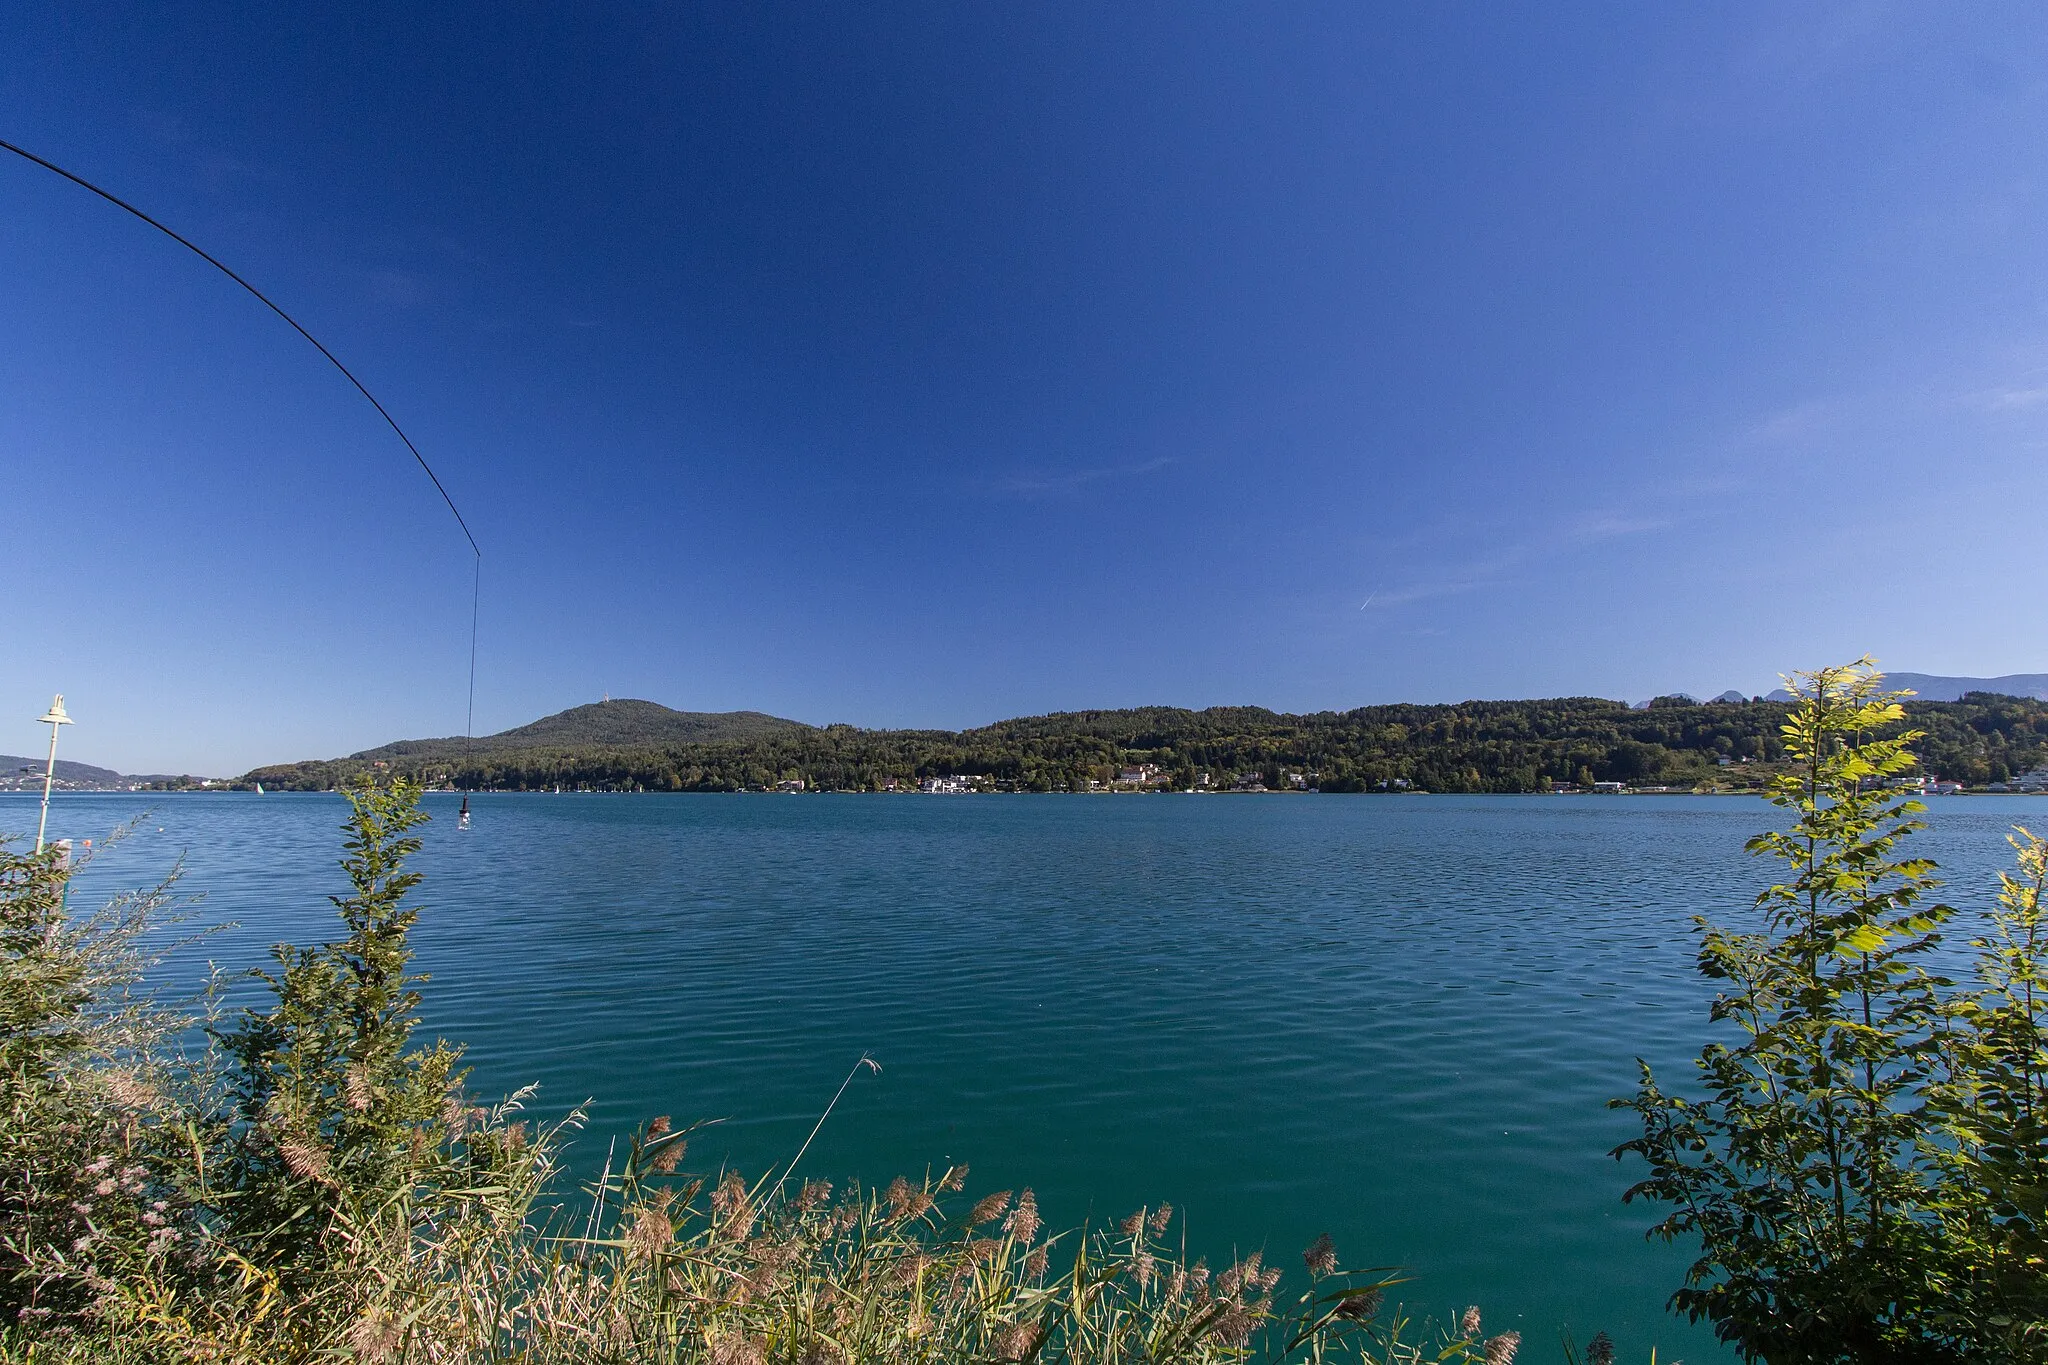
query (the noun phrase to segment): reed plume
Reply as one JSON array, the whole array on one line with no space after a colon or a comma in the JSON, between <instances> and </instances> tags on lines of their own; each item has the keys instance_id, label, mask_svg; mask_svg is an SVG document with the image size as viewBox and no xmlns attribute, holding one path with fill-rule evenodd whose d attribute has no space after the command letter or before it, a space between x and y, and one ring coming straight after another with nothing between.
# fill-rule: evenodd
<instances>
[{"instance_id":1,"label":"reed plume","mask_svg":"<svg viewBox=\"0 0 2048 1365\"><path fill-rule=\"evenodd\" d=\"M1043 1327L1036 1323L1022 1323L1011 1327L998 1338L995 1349L996 1358L1003 1361L1019 1362L1029 1359L1037 1350L1045 1335Z\"/></svg>"},{"instance_id":2,"label":"reed plume","mask_svg":"<svg viewBox=\"0 0 2048 1365\"><path fill-rule=\"evenodd\" d=\"M278 1144L279 1155L293 1175L301 1179L323 1182L327 1179L330 1167L326 1152L317 1143L289 1137Z\"/></svg>"},{"instance_id":3,"label":"reed plume","mask_svg":"<svg viewBox=\"0 0 2048 1365\"><path fill-rule=\"evenodd\" d=\"M1012 1192L1007 1189L986 1195L973 1206L969 1213L967 1222L970 1227L977 1226L999 1217L1006 1211Z\"/></svg>"},{"instance_id":4,"label":"reed plume","mask_svg":"<svg viewBox=\"0 0 2048 1365\"><path fill-rule=\"evenodd\" d=\"M1376 1287L1353 1295L1348 1295L1339 1301L1336 1311L1339 1316L1359 1322L1369 1322L1377 1316L1383 1303L1383 1291Z\"/></svg>"},{"instance_id":5,"label":"reed plume","mask_svg":"<svg viewBox=\"0 0 2048 1365\"><path fill-rule=\"evenodd\" d=\"M384 1306L374 1306L365 1311L347 1334L347 1343L358 1359L379 1363L393 1360L397 1357L404 1340L404 1325Z\"/></svg>"},{"instance_id":6,"label":"reed plume","mask_svg":"<svg viewBox=\"0 0 2048 1365\"><path fill-rule=\"evenodd\" d=\"M1042 1226L1042 1222L1033 1190L1027 1186L1018 1197L1016 1206L1005 1219L1003 1226L1006 1233L1019 1242L1030 1243L1035 1239Z\"/></svg>"}]
</instances>

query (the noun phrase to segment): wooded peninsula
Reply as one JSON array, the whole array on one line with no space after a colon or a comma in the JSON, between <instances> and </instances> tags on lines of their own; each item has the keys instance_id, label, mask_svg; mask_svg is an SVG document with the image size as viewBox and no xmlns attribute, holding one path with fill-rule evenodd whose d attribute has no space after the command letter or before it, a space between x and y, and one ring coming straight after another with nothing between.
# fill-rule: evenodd
<instances>
[{"instance_id":1,"label":"wooded peninsula","mask_svg":"<svg viewBox=\"0 0 2048 1365\"><path fill-rule=\"evenodd\" d=\"M389 774L466 790L735 791L783 788L848 791L904 790L935 781L955 789L1069 793L1125 786L1166 790L1303 789L1336 792L1524 793L1603 783L1728 790L1758 789L1781 758L1787 704L1769 700L1700 702L1664 696L1641 708L1594 698L1385 705L1299 716L1249 707L1135 709L1071 712L1008 720L966 731L862 729L848 725L812 726L754 712L690 713L644 701L607 699L488 737L403 741L343 758L261 767L239 780L271 790L330 790L363 773ZM1926 735L1916 745L1923 774L1973 785L2003 782L2048 761L2048 702L1979 692L1955 701L1908 701L1906 722Z\"/></svg>"}]
</instances>

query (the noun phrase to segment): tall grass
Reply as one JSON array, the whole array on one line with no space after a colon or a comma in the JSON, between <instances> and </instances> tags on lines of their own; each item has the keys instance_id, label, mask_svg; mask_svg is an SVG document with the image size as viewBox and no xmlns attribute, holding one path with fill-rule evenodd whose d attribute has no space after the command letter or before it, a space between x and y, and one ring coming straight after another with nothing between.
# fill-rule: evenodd
<instances>
[{"instance_id":1,"label":"tall grass","mask_svg":"<svg viewBox=\"0 0 2048 1365\"><path fill-rule=\"evenodd\" d=\"M167 1007L138 989L152 961L142 946L168 887L74 923L65 914L66 869L50 854L0 853L0 1361L73 1365L362 1361L462 1365L850 1365L854 1362L1377 1362L1511 1362L1519 1337L1483 1334L1476 1308L1453 1324L1419 1324L1388 1300L1396 1272L1343 1269L1327 1237L1305 1251L1293 1285L1259 1254L1216 1268L1183 1254L1170 1206L1139 1209L1111 1226L1051 1230L1030 1189L970 1193L964 1165L868 1189L791 1176L796 1162L750 1181L731 1169L691 1169L688 1132L658 1118L635 1131L585 1186L570 1182L564 1156L583 1116L535 1123L526 1092L490 1108L466 1102L452 1051L412 1046L404 894L415 791L354 791L348 845L355 895L336 898L351 937L309 952L280 949L271 1005L231 1025ZM179 1051L197 1022L219 1041L196 1056Z\"/></svg>"}]
</instances>

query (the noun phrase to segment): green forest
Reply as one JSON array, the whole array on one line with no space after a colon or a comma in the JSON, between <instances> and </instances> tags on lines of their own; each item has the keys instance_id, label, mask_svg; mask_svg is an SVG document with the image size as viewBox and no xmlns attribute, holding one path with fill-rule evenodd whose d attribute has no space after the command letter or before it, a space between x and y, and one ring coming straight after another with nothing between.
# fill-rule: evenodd
<instances>
[{"instance_id":1,"label":"green forest","mask_svg":"<svg viewBox=\"0 0 2048 1365\"><path fill-rule=\"evenodd\" d=\"M1014 719L967 731L877 730L780 722L740 737L693 742L535 744L530 734L517 747L483 739L464 757L455 741L392 745L347 758L258 768L240 780L275 790L329 790L366 770L470 790L740 791L800 780L811 790L876 791L913 787L926 778L969 778L988 790L1033 792L1080 791L1112 783L1123 766L1151 765L1161 789L1301 786L1327 793L1414 790L1451 793L1520 793L1594 782L1759 788L1782 757L1783 702L1702 702L1667 696L1642 709L1591 698L1378 706L1294 716L1253 707L1087 711ZM2048 759L2048 702L1973 692L1958 702L1907 702L1909 723L1926 734L1917 746L1924 772L1972 784L2004 780Z\"/></svg>"}]
</instances>

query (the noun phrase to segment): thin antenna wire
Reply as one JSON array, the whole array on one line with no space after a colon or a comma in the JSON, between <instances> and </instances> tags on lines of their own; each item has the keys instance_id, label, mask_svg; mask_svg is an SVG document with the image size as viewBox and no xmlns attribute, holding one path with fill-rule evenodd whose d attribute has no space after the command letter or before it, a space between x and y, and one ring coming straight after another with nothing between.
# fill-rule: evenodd
<instances>
[{"instance_id":1,"label":"thin antenna wire","mask_svg":"<svg viewBox=\"0 0 2048 1365\"><path fill-rule=\"evenodd\" d=\"M0 147L52 172L89 191L158 230L217 269L281 318L324 356L375 409L410 452L448 506L471 547L476 560L473 590L472 635L466 742L473 732L474 681L480 584L481 550L458 508L424 456L381 403L339 358L269 297L214 256L146 212L71 171L2 138Z\"/></svg>"},{"instance_id":2,"label":"thin antenna wire","mask_svg":"<svg viewBox=\"0 0 2048 1365\"><path fill-rule=\"evenodd\" d=\"M468 702L465 726L465 762L470 758L473 730L474 695L476 667L478 611L480 599L481 552L475 556L473 580L472 635L470 655Z\"/></svg>"}]
</instances>

